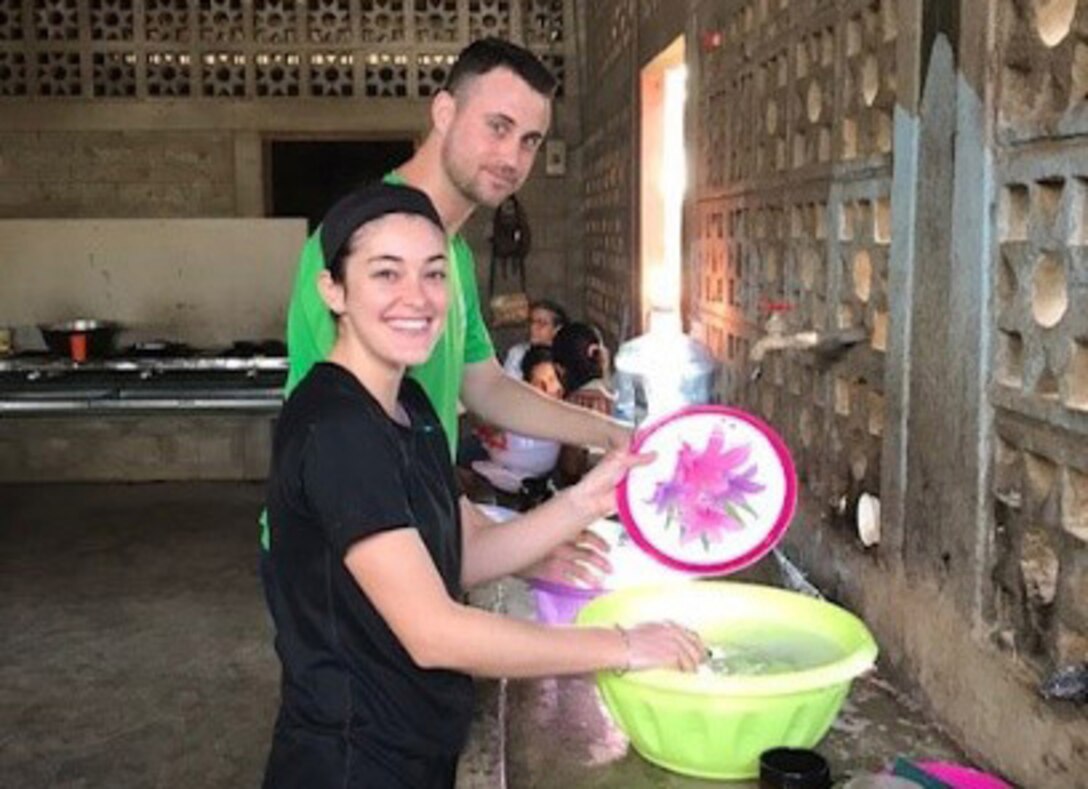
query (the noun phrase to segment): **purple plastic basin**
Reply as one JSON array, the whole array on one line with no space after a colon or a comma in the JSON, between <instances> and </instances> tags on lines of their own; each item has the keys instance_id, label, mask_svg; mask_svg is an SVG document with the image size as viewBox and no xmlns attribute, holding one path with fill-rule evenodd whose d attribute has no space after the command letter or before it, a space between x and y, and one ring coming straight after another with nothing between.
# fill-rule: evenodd
<instances>
[{"instance_id":1,"label":"purple plastic basin","mask_svg":"<svg viewBox=\"0 0 1088 789\"><path fill-rule=\"evenodd\" d=\"M585 604L607 590L571 586L540 579L529 579L528 584L535 602L538 621L547 624L568 624L573 622L578 613Z\"/></svg>"},{"instance_id":2,"label":"purple plastic basin","mask_svg":"<svg viewBox=\"0 0 1088 789\"><path fill-rule=\"evenodd\" d=\"M589 529L611 546L608 555L612 568L611 573L600 577L600 587L592 588L550 580L530 578L528 584L536 606L538 621L548 624L572 624L583 605L606 592L646 584L658 584L690 579L691 574L664 566L628 538L622 525L613 521L601 520L593 524Z\"/></svg>"}]
</instances>

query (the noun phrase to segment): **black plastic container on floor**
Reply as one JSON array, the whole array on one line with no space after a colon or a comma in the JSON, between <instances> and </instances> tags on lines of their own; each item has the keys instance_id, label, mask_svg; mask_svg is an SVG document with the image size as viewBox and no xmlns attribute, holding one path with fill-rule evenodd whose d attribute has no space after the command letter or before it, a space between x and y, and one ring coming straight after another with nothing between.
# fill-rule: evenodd
<instances>
[{"instance_id":1,"label":"black plastic container on floor","mask_svg":"<svg viewBox=\"0 0 1088 789\"><path fill-rule=\"evenodd\" d=\"M831 789L830 767L824 758L813 750L783 747L765 751L760 757L760 789Z\"/></svg>"}]
</instances>

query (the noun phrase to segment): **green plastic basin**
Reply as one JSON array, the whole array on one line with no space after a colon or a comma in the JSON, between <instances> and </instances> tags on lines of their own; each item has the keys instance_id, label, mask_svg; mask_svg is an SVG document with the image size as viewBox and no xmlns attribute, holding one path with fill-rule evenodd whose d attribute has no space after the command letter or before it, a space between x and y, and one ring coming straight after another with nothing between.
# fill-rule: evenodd
<instances>
[{"instance_id":1,"label":"green plastic basin","mask_svg":"<svg viewBox=\"0 0 1088 789\"><path fill-rule=\"evenodd\" d=\"M625 589L608 593L587 604L576 619L580 625L632 625L668 618L698 631L708 645L722 647L727 654L754 654L766 658L726 674L703 671L693 674L664 670L633 672L620 676L608 671L597 674L598 688L614 721L644 758L674 772L711 779L738 780L757 776L759 754L777 746L812 748L824 737L836 717L855 677L873 666L878 649L868 629L856 616L837 606L779 588L725 581L701 581Z\"/></svg>"}]
</instances>

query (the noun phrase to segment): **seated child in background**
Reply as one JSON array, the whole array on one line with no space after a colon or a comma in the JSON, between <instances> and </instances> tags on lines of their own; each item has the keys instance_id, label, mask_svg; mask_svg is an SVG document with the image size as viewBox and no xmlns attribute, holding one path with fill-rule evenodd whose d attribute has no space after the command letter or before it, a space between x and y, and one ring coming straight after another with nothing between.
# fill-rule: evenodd
<instances>
[{"instance_id":1,"label":"seated child in background","mask_svg":"<svg viewBox=\"0 0 1088 789\"><path fill-rule=\"evenodd\" d=\"M567 323L567 314L563 307L553 301L546 299L540 299L531 303L529 313L529 341L514 344L505 355L503 366L507 374L525 380L522 363L524 357L531 345L550 346L557 331Z\"/></svg>"},{"instance_id":2,"label":"seated child in background","mask_svg":"<svg viewBox=\"0 0 1088 789\"><path fill-rule=\"evenodd\" d=\"M520 367L521 376L523 380L551 397L562 398L564 394L564 389L554 362L554 355L551 349L545 345L535 344L528 347L523 356Z\"/></svg>"},{"instance_id":3,"label":"seated child in background","mask_svg":"<svg viewBox=\"0 0 1088 789\"><path fill-rule=\"evenodd\" d=\"M587 323L573 322L565 325L556 335L553 341L552 351L555 364L566 393L565 399L576 405L610 415L614 409L615 396L610 387L611 373L610 354L598 329ZM583 447L564 446L558 462L559 476L561 484L572 484L581 478L592 465L589 454Z\"/></svg>"},{"instance_id":4,"label":"seated child in background","mask_svg":"<svg viewBox=\"0 0 1088 789\"><path fill-rule=\"evenodd\" d=\"M503 368L507 375L532 383L522 366L530 347L549 348L558 329L567 322L567 313L558 303L545 299L532 301L529 311L529 341L517 343L508 350L503 361ZM488 447L505 446L502 431L488 425L476 422L470 417L462 424L462 436L458 448L457 465L468 468L473 462L489 457ZM546 393L553 394L549 389L543 389ZM559 385L557 377L554 385Z\"/></svg>"},{"instance_id":5,"label":"seated child in background","mask_svg":"<svg viewBox=\"0 0 1088 789\"><path fill-rule=\"evenodd\" d=\"M566 324L556 335L553 341L552 354L566 393L565 399L576 404L607 414L611 413L615 398L610 386L611 374L610 354L598 329L590 324L575 322Z\"/></svg>"}]
</instances>

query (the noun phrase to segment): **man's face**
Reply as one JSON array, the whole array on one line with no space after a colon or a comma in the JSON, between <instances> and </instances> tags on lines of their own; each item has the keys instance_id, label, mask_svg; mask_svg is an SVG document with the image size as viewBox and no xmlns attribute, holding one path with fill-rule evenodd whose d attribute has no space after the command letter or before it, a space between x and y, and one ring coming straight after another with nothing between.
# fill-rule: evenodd
<instances>
[{"instance_id":1,"label":"man's face","mask_svg":"<svg viewBox=\"0 0 1088 789\"><path fill-rule=\"evenodd\" d=\"M550 124L551 100L537 92L513 72L505 68L497 68L466 83L454 95L454 112L443 138L442 161L448 177L465 198L476 204L494 208L521 187L530 172L538 150Z\"/></svg>"}]
</instances>

